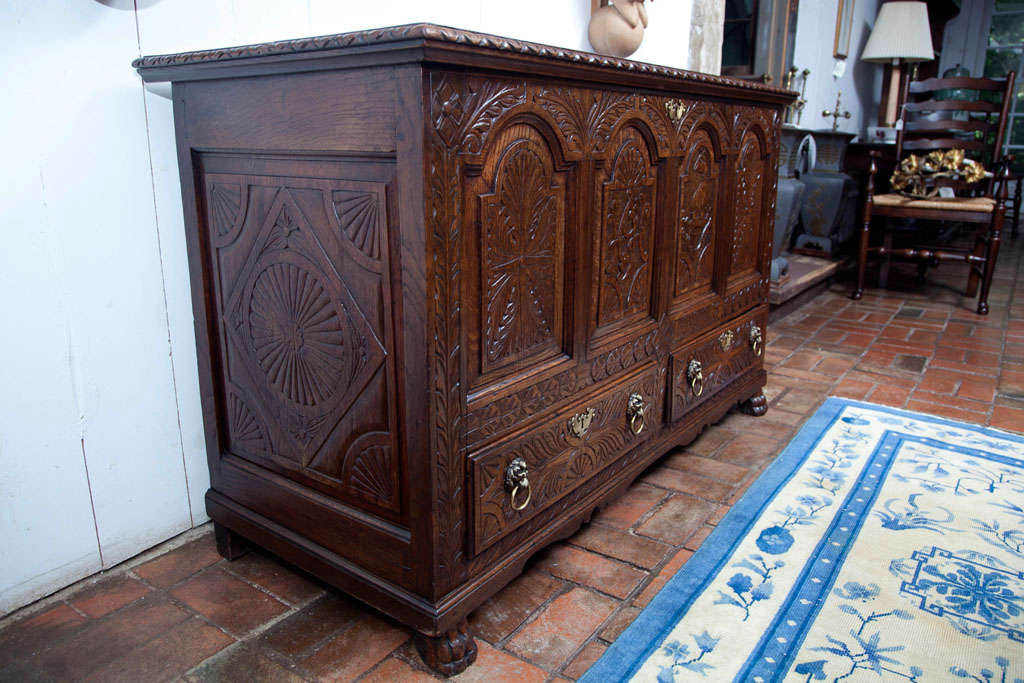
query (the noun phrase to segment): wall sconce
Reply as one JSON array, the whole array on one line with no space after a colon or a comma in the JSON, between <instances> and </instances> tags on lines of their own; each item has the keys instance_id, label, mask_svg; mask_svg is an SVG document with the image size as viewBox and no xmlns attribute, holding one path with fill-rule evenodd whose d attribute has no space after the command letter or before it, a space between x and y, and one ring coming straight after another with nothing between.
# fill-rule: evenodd
<instances>
[{"instance_id":1,"label":"wall sconce","mask_svg":"<svg viewBox=\"0 0 1024 683\"><path fill-rule=\"evenodd\" d=\"M596 52L601 54L618 57L626 57L636 52L642 41L645 28L648 24L648 17L642 0L591 0L592 14L588 30L589 41Z\"/></svg>"}]
</instances>

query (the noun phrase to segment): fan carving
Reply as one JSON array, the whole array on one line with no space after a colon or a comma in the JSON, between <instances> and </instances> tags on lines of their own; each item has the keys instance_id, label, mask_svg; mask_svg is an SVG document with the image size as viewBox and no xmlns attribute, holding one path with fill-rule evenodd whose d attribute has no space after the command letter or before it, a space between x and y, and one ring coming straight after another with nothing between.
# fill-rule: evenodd
<instances>
[{"instance_id":1,"label":"fan carving","mask_svg":"<svg viewBox=\"0 0 1024 683\"><path fill-rule=\"evenodd\" d=\"M387 432L371 432L361 436L351 445L346 454L341 474L348 487L358 495L385 507L394 509L398 501L396 468L393 463L391 437Z\"/></svg>"},{"instance_id":2,"label":"fan carving","mask_svg":"<svg viewBox=\"0 0 1024 683\"><path fill-rule=\"evenodd\" d=\"M213 229L219 237L223 237L232 232L238 220L241 209L242 186L238 184L213 183L209 193Z\"/></svg>"},{"instance_id":3,"label":"fan carving","mask_svg":"<svg viewBox=\"0 0 1024 683\"><path fill-rule=\"evenodd\" d=\"M328 399L339 389L344 391L351 376L352 359L344 323L336 305L316 276L296 265L287 262L271 264L256 278L251 295L249 320L252 348L269 384L294 403L304 406L314 406Z\"/></svg>"},{"instance_id":4,"label":"fan carving","mask_svg":"<svg viewBox=\"0 0 1024 683\"><path fill-rule=\"evenodd\" d=\"M229 401L229 421L232 447L237 450L252 453L263 453L269 450L265 433L263 427L242 399L232 392Z\"/></svg>"},{"instance_id":5,"label":"fan carving","mask_svg":"<svg viewBox=\"0 0 1024 683\"><path fill-rule=\"evenodd\" d=\"M370 259L379 260L381 256L379 203L376 195L372 193L341 190L332 192L333 206L342 231L355 247Z\"/></svg>"}]
</instances>

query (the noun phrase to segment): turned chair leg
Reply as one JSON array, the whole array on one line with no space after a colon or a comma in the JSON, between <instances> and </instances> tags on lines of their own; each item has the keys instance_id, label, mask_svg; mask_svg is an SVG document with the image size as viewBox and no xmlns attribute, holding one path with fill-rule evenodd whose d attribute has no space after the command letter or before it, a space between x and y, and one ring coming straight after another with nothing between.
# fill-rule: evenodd
<instances>
[{"instance_id":1,"label":"turned chair leg","mask_svg":"<svg viewBox=\"0 0 1024 683\"><path fill-rule=\"evenodd\" d=\"M987 315L989 311L988 298L1001 242L1001 232L1004 216L1003 207L998 207L994 213L988 240L983 273L981 280L981 289L978 300L977 311L978 315Z\"/></svg>"},{"instance_id":2,"label":"turned chair leg","mask_svg":"<svg viewBox=\"0 0 1024 683\"><path fill-rule=\"evenodd\" d=\"M892 248L893 244L892 222L890 218L885 218L883 226L883 245L886 250L886 255L882 257L879 267L878 285L880 289L887 289L891 262L891 256L888 255Z\"/></svg>"},{"instance_id":3,"label":"turned chair leg","mask_svg":"<svg viewBox=\"0 0 1024 683\"><path fill-rule=\"evenodd\" d=\"M1011 231L1012 238L1016 238L1018 235L1018 230L1020 211L1022 196L1022 182L1024 182L1024 178L1018 177L1015 181L1013 205L1014 203Z\"/></svg>"},{"instance_id":4,"label":"turned chair leg","mask_svg":"<svg viewBox=\"0 0 1024 683\"><path fill-rule=\"evenodd\" d=\"M861 299L863 295L864 284L871 216L870 215L870 206L864 208L864 221L860 232L857 267L857 282L856 287L851 296L852 299L857 300Z\"/></svg>"},{"instance_id":5,"label":"turned chair leg","mask_svg":"<svg viewBox=\"0 0 1024 683\"><path fill-rule=\"evenodd\" d=\"M991 236L992 228L991 223L987 225L978 225L975 237L975 244L971 252L971 255L978 258L987 258L990 240L986 238L986 232ZM965 291L965 296L970 297L977 296L979 283L982 278L976 267L972 264L969 272L968 279Z\"/></svg>"}]
</instances>

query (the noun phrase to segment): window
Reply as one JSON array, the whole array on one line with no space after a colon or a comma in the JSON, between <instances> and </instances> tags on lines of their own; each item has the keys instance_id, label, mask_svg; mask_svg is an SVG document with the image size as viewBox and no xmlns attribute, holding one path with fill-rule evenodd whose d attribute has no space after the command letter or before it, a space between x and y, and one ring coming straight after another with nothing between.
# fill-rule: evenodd
<instances>
[{"instance_id":1,"label":"window","mask_svg":"<svg viewBox=\"0 0 1024 683\"><path fill-rule=\"evenodd\" d=\"M757 0L726 0L722 52L722 73L730 75L753 75L755 55L755 32L758 14Z\"/></svg>"},{"instance_id":2,"label":"window","mask_svg":"<svg viewBox=\"0 0 1024 683\"><path fill-rule=\"evenodd\" d=\"M1014 164L1013 173L1018 174L1024 173L1024 1L995 0L992 17L991 26L985 58L984 75L988 77L1001 78L1012 70L1018 74L1011 106L1005 152L1015 154L1017 158Z\"/></svg>"}]
</instances>

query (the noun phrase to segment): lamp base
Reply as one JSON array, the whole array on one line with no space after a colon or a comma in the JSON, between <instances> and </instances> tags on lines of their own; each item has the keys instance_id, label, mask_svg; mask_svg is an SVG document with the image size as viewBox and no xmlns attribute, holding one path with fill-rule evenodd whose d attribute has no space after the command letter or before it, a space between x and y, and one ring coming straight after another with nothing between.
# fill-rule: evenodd
<instances>
[{"instance_id":1,"label":"lamp base","mask_svg":"<svg viewBox=\"0 0 1024 683\"><path fill-rule=\"evenodd\" d=\"M898 131L895 127L875 126L867 126L867 140L874 143L895 144Z\"/></svg>"}]
</instances>

